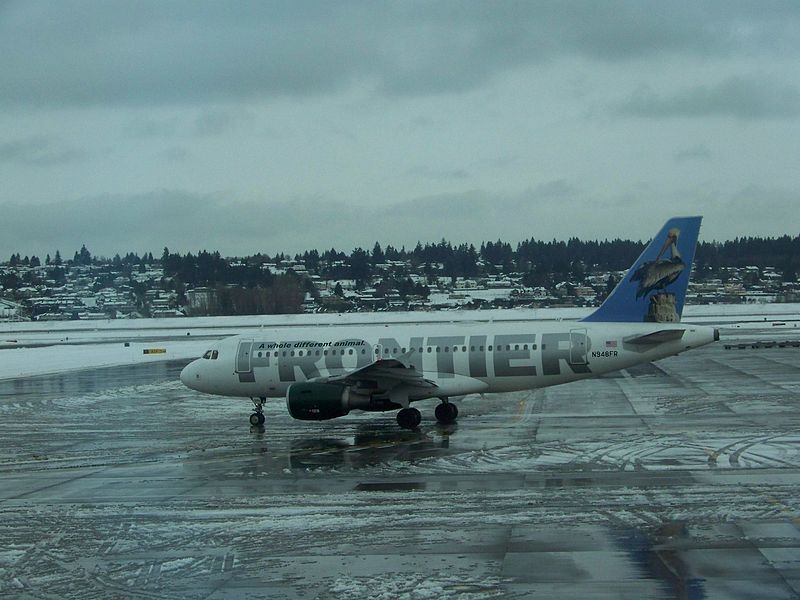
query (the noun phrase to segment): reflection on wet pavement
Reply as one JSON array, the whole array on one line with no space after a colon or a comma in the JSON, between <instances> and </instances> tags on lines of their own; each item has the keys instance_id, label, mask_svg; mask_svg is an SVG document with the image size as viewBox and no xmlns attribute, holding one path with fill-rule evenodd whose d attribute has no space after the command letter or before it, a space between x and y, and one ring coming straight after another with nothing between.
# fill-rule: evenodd
<instances>
[{"instance_id":1,"label":"reflection on wet pavement","mask_svg":"<svg viewBox=\"0 0 800 600\"><path fill-rule=\"evenodd\" d=\"M422 404L423 424L417 432L397 429L393 414L356 414L324 423L293 422L280 400L265 405L266 427L250 428L248 402L200 395L184 388L177 379L182 363L151 364L0 382L0 597L317 598L406 597L509 598L797 598L800 592L800 350L788 348L732 353L718 345L600 379L533 392L466 398L457 424L442 428L432 417L434 403Z\"/></svg>"}]
</instances>

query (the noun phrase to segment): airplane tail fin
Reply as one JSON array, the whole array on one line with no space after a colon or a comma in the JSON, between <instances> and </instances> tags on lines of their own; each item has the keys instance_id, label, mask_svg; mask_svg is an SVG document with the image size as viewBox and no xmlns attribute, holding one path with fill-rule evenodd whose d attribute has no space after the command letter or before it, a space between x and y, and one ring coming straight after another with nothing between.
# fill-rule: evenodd
<instances>
[{"instance_id":1,"label":"airplane tail fin","mask_svg":"<svg viewBox=\"0 0 800 600\"><path fill-rule=\"evenodd\" d=\"M670 219L648 245L633 265L600 307L582 321L592 322L679 322L682 313L702 217L678 217Z\"/></svg>"}]
</instances>

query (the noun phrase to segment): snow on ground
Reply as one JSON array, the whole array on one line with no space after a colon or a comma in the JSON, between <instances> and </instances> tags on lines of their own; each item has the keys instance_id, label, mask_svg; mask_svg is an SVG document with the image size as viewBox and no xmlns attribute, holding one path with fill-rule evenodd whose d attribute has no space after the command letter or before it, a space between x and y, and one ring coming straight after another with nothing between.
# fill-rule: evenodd
<instances>
[{"instance_id":1,"label":"snow on ground","mask_svg":"<svg viewBox=\"0 0 800 600\"><path fill-rule=\"evenodd\" d=\"M501 321L574 320L588 315L593 309L581 308L546 308L540 309L517 308L513 309L467 310L420 312L330 313L283 315L254 315L246 316L171 318L157 319L41 322L0 322L0 341L6 337L48 334L52 339L76 336L88 337L102 335L108 332L138 332L143 335L157 335L167 331L175 334L218 333L220 337L243 329L287 327L345 325L358 325L378 323L437 323L462 321L477 322ZM684 320L691 322L718 321L723 322L752 321L754 317L764 321L800 319L800 303L778 304L690 305L685 307Z\"/></svg>"},{"instance_id":2,"label":"snow on ground","mask_svg":"<svg viewBox=\"0 0 800 600\"><path fill-rule=\"evenodd\" d=\"M211 342L201 340L153 343L131 343L126 347L123 342L103 344L89 344L77 346L57 345L43 347L0 350L0 380L56 373L73 370L171 360L199 358ZM144 350L159 350L164 352L144 354Z\"/></svg>"}]
</instances>

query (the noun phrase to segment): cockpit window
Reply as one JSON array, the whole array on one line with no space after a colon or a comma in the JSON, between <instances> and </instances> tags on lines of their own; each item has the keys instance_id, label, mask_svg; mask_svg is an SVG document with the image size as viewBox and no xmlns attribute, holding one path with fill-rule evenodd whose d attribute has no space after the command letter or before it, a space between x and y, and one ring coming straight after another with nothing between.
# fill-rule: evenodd
<instances>
[{"instance_id":1,"label":"cockpit window","mask_svg":"<svg viewBox=\"0 0 800 600\"><path fill-rule=\"evenodd\" d=\"M211 359L215 361L218 357L219 352L217 350L213 350L211 355Z\"/></svg>"},{"instance_id":2,"label":"cockpit window","mask_svg":"<svg viewBox=\"0 0 800 600\"><path fill-rule=\"evenodd\" d=\"M202 357L204 359L210 359L212 356L212 352L213 351L209 350L205 352Z\"/></svg>"}]
</instances>

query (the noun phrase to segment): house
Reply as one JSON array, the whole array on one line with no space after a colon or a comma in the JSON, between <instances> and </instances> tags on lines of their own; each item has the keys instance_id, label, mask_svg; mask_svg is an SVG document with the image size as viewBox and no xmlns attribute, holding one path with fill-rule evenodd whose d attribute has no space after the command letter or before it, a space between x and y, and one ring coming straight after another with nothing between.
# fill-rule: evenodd
<instances>
[{"instance_id":1,"label":"house","mask_svg":"<svg viewBox=\"0 0 800 600\"><path fill-rule=\"evenodd\" d=\"M0 298L0 320L16 320L22 318L22 306L12 301Z\"/></svg>"}]
</instances>

